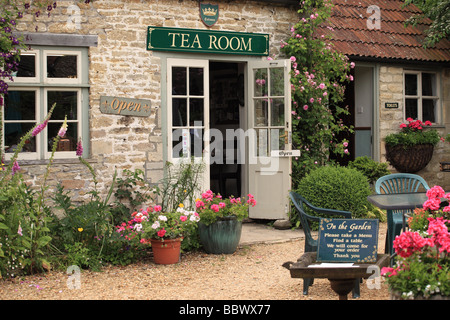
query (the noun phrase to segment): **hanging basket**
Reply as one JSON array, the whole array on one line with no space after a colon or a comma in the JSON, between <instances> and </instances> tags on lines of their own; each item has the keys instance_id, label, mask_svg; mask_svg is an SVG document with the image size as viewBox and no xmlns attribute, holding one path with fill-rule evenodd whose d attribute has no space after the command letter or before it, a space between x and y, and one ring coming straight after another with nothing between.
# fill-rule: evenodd
<instances>
[{"instance_id":1,"label":"hanging basket","mask_svg":"<svg viewBox=\"0 0 450 320\"><path fill-rule=\"evenodd\" d=\"M432 158L434 146L431 144L421 144L405 147L404 145L400 145L390 146L386 145L386 158L393 167L398 171L404 173L415 173L425 168Z\"/></svg>"}]
</instances>

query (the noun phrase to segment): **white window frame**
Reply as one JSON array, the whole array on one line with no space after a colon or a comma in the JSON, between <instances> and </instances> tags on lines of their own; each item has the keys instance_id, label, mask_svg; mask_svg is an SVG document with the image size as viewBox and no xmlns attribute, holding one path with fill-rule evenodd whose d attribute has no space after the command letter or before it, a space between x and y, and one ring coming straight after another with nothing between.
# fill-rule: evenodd
<instances>
[{"instance_id":1,"label":"white window frame","mask_svg":"<svg viewBox=\"0 0 450 320\"><path fill-rule=\"evenodd\" d=\"M81 122L82 116L81 118L82 107L81 109L82 101L82 92L81 88L57 88L52 87L44 89L44 114L47 115L52 106L47 104L48 91L62 91L77 92L77 120L67 120L67 124L73 123L77 123L77 127L78 137L76 137L77 141L80 137L82 128ZM59 151L54 153L54 159L75 158L75 151ZM49 152L47 146L43 146L43 150L45 159L50 158L51 154L51 149ZM54 119L50 118L49 123L63 123L64 119ZM48 130L45 130L44 134L44 141L49 141L49 138L53 138L48 136Z\"/></svg>"},{"instance_id":2,"label":"white window frame","mask_svg":"<svg viewBox=\"0 0 450 320\"><path fill-rule=\"evenodd\" d=\"M35 55L35 77L19 77L15 75L13 75L14 82L8 81L9 86L10 85L16 83L39 83L40 81L40 76L41 72L40 67L41 67L40 60L40 50L36 50L32 49L33 50L28 50L21 53L21 55Z\"/></svg>"},{"instance_id":3,"label":"white window frame","mask_svg":"<svg viewBox=\"0 0 450 320\"><path fill-rule=\"evenodd\" d=\"M36 121L40 121L40 113L39 108L41 99L40 98L40 89L35 87L12 87L14 88L9 87L10 89L9 91L35 91L35 102L36 100L35 109ZM28 160L35 160L39 159L39 150L41 150L41 140L37 136L36 141L36 152L23 152L19 153L19 159ZM9 123L30 123L35 121L28 120L6 120L8 124ZM9 153L4 152L5 160L10 160L14 153L15 152ZM5 124L5 115L3 111L2 114L3 118L2 121L3 125ZM4 148L5 141L2 139L3 144L2 148ZM26 132L22 133L25 134Z\"/></svg>"},{"instance_id":4,"label":"white window frame","mask_svg":"<svg viewBox=\"0 0 450 320\"><path fill-rule=\"evenodd\" d=\"M435 121L433 124L441 124L441 105L440 82L440 73L436 71L430 71L424 70L420 71L406 70L405 69L403 77L403 88L404 92L403 97L403 106L404 104L403 113L403 118L405 119L407 118L406 111L406 99L417 99L417 116L418 120L424 121L422 116L423 112L423 99L431 99L436 100ZM436 78L436 95L432 96L422 96L422 74L424 73L434 74ZM417 76L417 95L406 95L406 74L413 74Z\"/></svg>"},{"instance_id":5,"label":"white window frame","mask_svg":"<svg viewBox=\"0 0 450 320\"><path fill-rule=\"evenodd\" d=\"M81 71L82 67L81 62L81 51L75 51L53 50L44 50L43 57L43 82L46 84L82 84ZM77 68L77 78L47 78L47 56L57 56L59 55L71 55L76 56Z\"/></svg>"},{"instance_id":6,"label":"white window frame","mask_svg":"<svg viewBox=\"0 0 450 320\"><path fill-rule=\"evenodd\" d=\"M78 136L73 138L77 140L83 137L83 148L87 151L88 143L88 138L83 136L87 133L83 132L84 122L88 121L88 117L82 115L82 111L87 112L83 106L86 100L83 96L88 94L87 89L89 86L87 76L87 69L82 64L82 58L86 49L82 47L78 48L70 47L58 49L47 47L36 46L36 47L21 52L21 55L33 53L36 57L35 64L36 77L13 77L14 81L8 81L9 91L36 91L36 123L42 123L51 107L47 105L47 91L77 91L77 120L67 121L70 122L77 122L77 130ZM72 55L76 56L77 66L77 78L47 78L47 56L56 54ZM18 160L45 160L50 158L51 154L47 147L48 139L47 126L36 138L36 152L20 152L18 156ZM54 159L73 159L77 158L75 149L74 151L57 151L54 155ZM9 160L14 153L5 153L5 160ZM63 122L64 119L51 120L48 122ZM87 152L83 153L86 157ZM6 142L2 139L3 144Z\"/></svg>"}]
</instances>

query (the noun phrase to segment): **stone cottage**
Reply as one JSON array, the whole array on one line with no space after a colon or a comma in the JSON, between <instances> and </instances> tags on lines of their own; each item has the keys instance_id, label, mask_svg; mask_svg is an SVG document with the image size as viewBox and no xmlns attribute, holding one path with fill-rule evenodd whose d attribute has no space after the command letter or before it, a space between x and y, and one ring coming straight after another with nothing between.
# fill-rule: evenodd
<instances>
[{"instance_id":1,"label":"stone cottage","mask_svg":"<svg viewBox=\"0 0 450 320\"><path fill-rule=\"evenodd\" d=\"M24 34L31 49L23 53L19 71L10 86L8 100L18 108L4 114L6 152L12 152L19 136L45 117L54 102L57 106L46 130L27 144L20 156L20 164L27 181L33 184L42 179L50 154L52 140L67 115L68 128L66 136L58 147L48 184L55 186L58 181L79 200L93 185L92 177L75 154L77 141L82 141L84 157L96 171L99 190L107 190L115 171L141 169L152 184L164 177L164 162L180 163L185 157L194 157L196 161L206 161L206 168L200 184L224 195L253 193L258 201L258 210L250 211L250 218L285 219L289 205L287 194L290 188L290 168L293 154L288 137L290 130L290 91L289 80L290 62L280 55L280 43L289 36L290 27L298 21L298 0L271 1L259 0L199 1L195 0L97 0L87 4L76 1L60 1L49 17L27 15L17 24L17 32ZM338 1L330 25L334 27L335 47L356 63L353 93L353 121L356 128L354 156L367 155L378 161L385 161L383 137L396 129L408 115L405 111L405 81L414 78L422 83L427 79L433 83L434 123L442 134L450 130L450 46L445 41L435 49L424 50L420 44L422 33L413 28L400 27L409 12L401 8L400 1L389 1L389 9L384 1L349 1ZM432 162L421 173L431 185L438 184L450 190L449 173L438 170L440 161L450 160L449 145L436 147ZM370 28L367 23L373 14L367 11L371 5L378 5L381 17L381 29ZM263 93L255 83L265 80L272 91ZM201 139L206 132L215 140ZM279 59L269 61L268 55ZM271 102L265 103L267 93Z\"/></svg>"}]
</instances>

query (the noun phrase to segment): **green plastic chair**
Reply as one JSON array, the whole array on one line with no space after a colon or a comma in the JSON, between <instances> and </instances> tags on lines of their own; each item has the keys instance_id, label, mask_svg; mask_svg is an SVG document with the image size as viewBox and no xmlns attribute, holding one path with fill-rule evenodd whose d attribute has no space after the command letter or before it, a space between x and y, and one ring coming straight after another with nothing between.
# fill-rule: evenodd
<instances>
[{"instance_id":1,"label":"green plastic chair","mask_svg":"<svg viewBox=\"0 0 450 320\"><path fill-rule=\"evenodd\" d=\"M342 217L350 219L352 218L351 212L315 207L300 195L298 193L291 191L289 195L296 209L296 213L302 226L305 236L305 247L304 252L317 252L318 248L318 239L314 239L311 232L310 221L320 221L321 217L311 215L306 213L306 208L310 209L314 212L328 217L335 218ZM307 296L309 287L313 284L314 278L305 278L303 284L303 294ZM355 286L353 290L353 298L358 298L360 295L360 286L359 288L360 279L355 279Z\"/></svg>"},{"instance_id":2,"label":"green plastic chair","mask_svg":"<svg viewBox=\"0 0 450 320\"><path fill-rule=\"evenodd\" d=\"M377 194L386 194L405 193L418 192L422 186L425 191L429 189L427 182L419 175L406 173L396 173L387 175L380 178L376 181L375 188ZM400 234L403 227L403 214L409 211L407 210L387 210L387 219L388 227L385 248L385 253L389 253L392 257L393 253L393 242L396 236Z\"/></svg>"}]
</instances>

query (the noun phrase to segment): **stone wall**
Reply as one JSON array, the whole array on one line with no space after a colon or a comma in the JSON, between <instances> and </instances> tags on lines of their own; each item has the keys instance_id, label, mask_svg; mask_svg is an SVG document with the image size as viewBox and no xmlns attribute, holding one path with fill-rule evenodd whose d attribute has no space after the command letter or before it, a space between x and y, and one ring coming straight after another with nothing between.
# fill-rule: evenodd
<instances>
[{"instance_id":1,"label":"stone wall","mask_svg":"<svg viewBox=\"0 0 450 320\"><path fill-rule=\"evenodd\" d=\"M18 23L17 30L21 32L33 32L48 33L94 35L98 35L98 46L89 48L89 91L90 163L95 168L99 183L97 189L107 191L116 168L120 177L122 169L138 169L145 170L148 180L155 184L163 175L163 151L161 91L161 60L146 49L147 26L156 26L206 29L199 16L199 2L195 0L114 0L96 0L88 4L76 1L57 1L58 6L49 17L42 15L37 18L28 14ZM244 32L267 33L271 35L270 54L277 56L279 52L279 44L289 36L290 26L298 21L297 10L286 6L243 0L245 1L210 1L220 4L219 21L210 29ZM89 171L76 160L59 160L54 163L49 176L49 185L53 186L61 180L66 188L72 190L75 199L82 198L88 189L94 187ZM151 100L152 112L149 118L101 114L99 106L101 96L112 96ZM30 184L38 184L46 165L46 161L21 161L22 171Z\"/></svg>"},{"instance_id":2,"label":"stone wall","mask_svg":"<svg viewBox=\"0 0 450 320\"><path fill-rule=\"evenodd\" d=\"M379 104L380 134L380 151L381 155L380 162L386 161L385 155L386 153L385 148L384 139L388 134L398 132L400 123L405 123L403 116L403 110L404 106L403 95L403 67L384 65L380 67L379 80ZM450 172L444 172L440 171L440 161L450 161L450 143L439 142L434 149L433 157L428 166L416 174L424 178L431 187L435 185L440 185L446 190L450 190ZM449 132L450 126L450 69L445 69L442 71L441 86L443 92L441 92L442 101L441 101L443 113L443 125L435 126L441 136ZM399 109L389 109L384 107L386 102L393 102L398 103ZM396 172L395 167L389 166L391 172Z\"/></svg>"}]
</instances>

